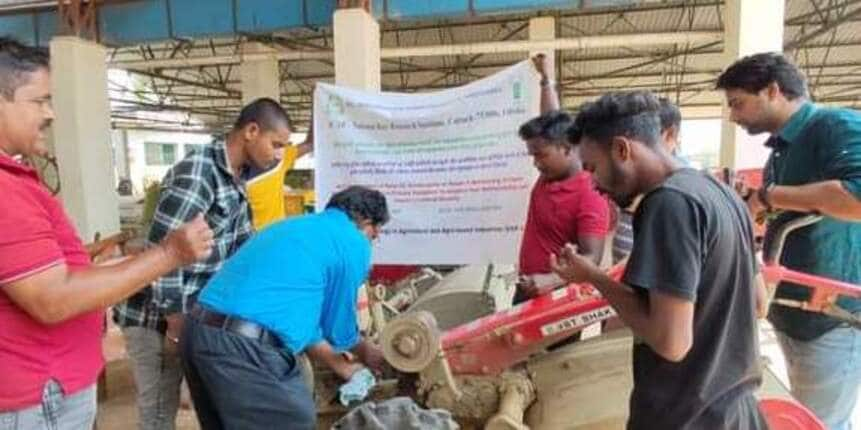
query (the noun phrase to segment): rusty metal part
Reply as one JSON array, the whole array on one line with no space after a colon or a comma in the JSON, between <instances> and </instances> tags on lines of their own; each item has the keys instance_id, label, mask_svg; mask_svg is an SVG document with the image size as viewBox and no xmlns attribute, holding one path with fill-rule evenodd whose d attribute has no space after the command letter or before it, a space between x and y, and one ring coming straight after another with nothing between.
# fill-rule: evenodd
<instances>
[{"instance_id":1,"label":"rusty metal part","mask_svg":"<svg viewBox=\"0 0 861 430\"><path fill-rule=\"evenodd\" d=\"M124 247L127 243L136 237L136 232L132 231L124 231L102 239L98 233L94 242L84 245L92 262L97 263L104 262L113 258L117 258L126 255Z\"/></svg>"},{"instance_id":2,"label":"rusty metal part","mask_svg":"<svg viewBox=\"0 0 861 430\"><path fill-rule=\"evenodd\" d=\"M359 8L363 9L370 13L371 9L371 4L370 0L338 0L337 5L338 9Z\"/></svg>"},{"instance_id":3,"label":"rusty metal part","mask_svg":"<svg viewBox=\"0 0 861 430\"><path fill-rule=\"evenodd\" d=\"M495 377L473 376L456 377L453 381L458 391L451 390L449 385L443 383L429 375L423 374L421 383L424 390L419 390L426 393L425 403L428 407L448 410L457 418L482 423L498 411L500 402L499 379Z\"/></svg>"},{"instance_id":4,"label":"rusty metal part","mask_svg":"<svg viewBox=\"0 0 861 430\"><path fill-rule=\"evenodd\" d=\"M98 29L96 25L96 19L99 0L62 0L57 2L58 19L60 26L60 34L75 36L92 40L98 40Z\"/></svg>"},{"instance_id":5,"label":"rusty metal part","mask_svg":"<svg viewBox=\"0 0 861 430\"><path fill-rule=\"evenodd\" d=\"M402 311L408 307L418 299L419 294L415 287L411 285L407 285L397 291L387 300L385 300L385 304L388 309L393 312L398 312Z\"/></svg>"},{"instance_id":6,"label":"rusty metal part","mask_svg":"<svg viewBox=\"0 0 861 430\"><path fill-rule=\"evenodd\" d=\"M422 374L422 382L426 395L425 403L428 407L446 409L460 420L479 423L486 423L486 428L495 430L524 429L523 420L524 412L535 399L535 388L524 371L511 371L495 377L479 376L456 376L451 384L442 383L432 375ZM457 391L450 390L451 385L456 386Z\"/></svg>"},{"instance_id":7,"label":"rusty metal part","mask_svg":"<svg viewBox=\"0 0 861 430\"><path fill-rule=\"evenodd\" d=\"M375 335L382 333L386 324L387 320L384 309L385 303L384 303L386 292L385 286L381 285L375 285L373 286L369 286L367 293L370 316L371 332Z\"/></svg>"},{"instance_id":8,"label":"rusty metal part","mask_svg":"<svg viewBox=\"0 0 861 430\"><path fill-rule=\"evenodd\" d=\"M485 430L527 430L528 428L524 423L524 415L526 410L536 397L536 391L534 386L528 377L522 373L508 373L503 376L501 384L499 388L500 394L499 411L486 422Z\"/></svg>"},{"instance_id":9,"label":"rusty metal part","mask_svg":"<svg viewBox=\"0 0 861 430\"><path fill-rule=\"evenodd\" d=\"M359 309L367 310L368 322L365 326L375 339L383 330L388 321L396 317L418 300L419 296L432 287L443 278L440 274L428 268L423 268L422 270L413 274L391 286L387 286L383 284L377 284L367 289L367 300L359 303Z\"/></svg>"},{"instance_id":10,"label":"rusty metal part","mask_svg":"<svg viewBox=\"0 0 861 430\"><path fill-rule=\"evenodd\" d=\"M440 344L441 335L433 315L427 312L416 312L407 315L403 315L387 323L381 335L381 342L384 358L395 368L401 371L413 373L419 372L428 367L439 354L441 349Z\"/></svg>"}]
</instances>

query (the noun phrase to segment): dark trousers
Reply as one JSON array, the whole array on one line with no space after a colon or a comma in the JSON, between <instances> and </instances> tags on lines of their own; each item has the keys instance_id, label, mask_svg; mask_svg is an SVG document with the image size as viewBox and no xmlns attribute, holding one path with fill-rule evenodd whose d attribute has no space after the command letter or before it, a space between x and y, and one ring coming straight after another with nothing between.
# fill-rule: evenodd
<instances>
[{"instance_id":1,"label":"dark trousers","mask_svg":"<svg viewBox=\"0 0 861 430\"><path fill-rule=\"evenodd\" d=\"M180 346L184 370L200 425L205 430L236 429L259 429L270 428L308 430L316 427L316 410L312 395L303 381L300 369L293 355L270 345L221 329L200 323L190 315L185 321Z\"/></svg>"}]
</instances>

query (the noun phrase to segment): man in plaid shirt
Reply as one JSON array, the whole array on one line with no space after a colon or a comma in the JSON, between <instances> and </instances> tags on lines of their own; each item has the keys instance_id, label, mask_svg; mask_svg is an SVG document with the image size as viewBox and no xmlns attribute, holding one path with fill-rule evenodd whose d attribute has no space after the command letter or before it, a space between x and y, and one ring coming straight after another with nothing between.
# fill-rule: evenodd
<instances>
[{"instance_id":1,"label":"man in plaid shirt","mask_svg":"<svg viewBox=\"0 0 861 430\"><path fill-rule=\"evenodd\" d=\"M265 169L276 163L275 150L289 144L290 121L282 107L272 99L257 99L243 108L235 124L224 140L217 140L203 149L189 154L169 171L163 180L159 201L148 236L149 244L159 243L167 234L201 212L216 236L211 256L207 259L181 268L168 274L115 308L114 319L122 328L133 365L138 394L139 428L143 430L173 429L179 402L179 390L182 379L181 363L175 346L182 323L182 315L191 308L198 292L209 279L252 233L251 217L243 179L250 168Z\"/></svg>"}]
</instances>

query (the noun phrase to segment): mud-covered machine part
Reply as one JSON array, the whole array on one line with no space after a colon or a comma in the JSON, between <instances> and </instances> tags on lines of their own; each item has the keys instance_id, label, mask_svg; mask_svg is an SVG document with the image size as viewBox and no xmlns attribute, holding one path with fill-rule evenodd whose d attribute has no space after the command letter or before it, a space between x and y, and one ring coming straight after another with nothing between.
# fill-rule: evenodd
<instances>
[{"instance_id":1,"label":"mud-covered machine part","mask_svg":"<svg viewBox=\"0 0 861 430\"><path fill-rule=\"evenodd\" d=\"M412 373L419 372L428 367L440 352L441 344L441 333L436 324L435 319L429 312L421 311L400 316L388 323L381 335L381 344L384 357L388 363L400 371Z\"/></svg>"}]
</instances>

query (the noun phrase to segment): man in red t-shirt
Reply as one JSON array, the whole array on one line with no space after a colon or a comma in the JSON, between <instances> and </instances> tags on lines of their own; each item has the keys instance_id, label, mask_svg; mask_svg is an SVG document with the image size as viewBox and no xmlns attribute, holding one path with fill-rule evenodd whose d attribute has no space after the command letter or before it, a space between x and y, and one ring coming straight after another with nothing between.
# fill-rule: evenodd
<instances>
[{"instance_id":1,"label":"man in red t-shirt","mask_svg":"<svg viewBox=\"0 0 861 430\"><path fill-rule=\"evenodd\" d=\"M0 38L0 193L0 327L0 425L11 422L18 429L64 428L88 429L93 427L96 403L95 384L102 368L101 339L105 308L127 297L165 273L205 257L211 252L212 232L200 217L174 231L161 244L116 265L101 267L90 266L88 255L59 201L42 186L36 172L18 161L17 157L47 154L44 132L55 116L51 106L49 58L46 50L28 47L8 38Z\"/></svg>"},{"instance_id":2,"label":"man in red t-shirt","mask_svg":"<svg viewBox=\"0 0 861 430\"><path fill-rule=\"evenodd\" d=\"M531 192L529 207L520 252L519 272L521 277L514 299L515 304L537 296L546 289L564 284L550 269L550 256L561 251L567 243L576 244L581 253L589 256L597 263L603 254L604 242L610 227L609 202L595 188L591 175L583 170L577 152L567 138L570 129L573 125L573 118L560 110L553 82L548 79L546 72L546 58L541 54L532 59L541 77L541 115L522 125L519 132L540 175Z\"/></svg>"}]
</instances>

